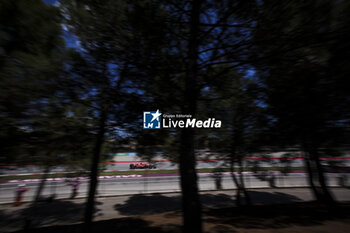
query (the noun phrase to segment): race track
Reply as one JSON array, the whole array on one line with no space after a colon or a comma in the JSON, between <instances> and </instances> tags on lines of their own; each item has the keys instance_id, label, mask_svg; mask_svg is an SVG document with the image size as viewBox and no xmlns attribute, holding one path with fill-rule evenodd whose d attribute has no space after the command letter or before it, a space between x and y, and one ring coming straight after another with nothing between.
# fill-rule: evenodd
<instances>
[{"instance_id":1,"label":"race track","mask_svg":"<svg viewBox=\"0 0 350 233\"><path fill-rule=\"evenodd\" d=\"M98 196L108 196L132 194L166 192L176 192L180 191L179 175L174 174L148 174L143 175L101 176L98 188ZM280 187L303 187L307 186L307 178L305 173L292 173L285 175L275 172L266 172L258 174L247 172L245 175L245 181L247 188ZM64 178L50 178L47 182L43 191L43 197L47 198L53 195L57 198L69 198L71 194L71 186L66 182ZM24 181L14 180L0 185L0 203L12 202L14 198L16 186ZM199 173L199 186L200 190L216 190L216 180L212 173ZM40 181L39 179L30 179L26 181L26 186L30 189L25 194L25 201L32 200L33 197ZM327 181L330 186L339 186L339 179L341 175L345 176L347 180L343 185L350 186L350 178L349 174L327 174ZM236 188L229 173L223 173L220 182L223 189L232 189ZM78 197L85 197L87 192L88 182L88 178L80 178L81 185L80 185Z\"/></svg>"}]
</instances>

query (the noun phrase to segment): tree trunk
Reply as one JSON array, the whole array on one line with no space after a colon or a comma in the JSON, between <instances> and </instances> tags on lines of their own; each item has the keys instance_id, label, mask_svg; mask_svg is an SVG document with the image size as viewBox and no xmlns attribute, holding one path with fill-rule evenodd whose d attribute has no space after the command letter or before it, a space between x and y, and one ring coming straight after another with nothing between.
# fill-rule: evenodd
<instances>
[{"instance_id":1,"label":"tree trunk","mask_svg":"<svg viewBox=\"0 0 350 233\"><path fill-rule=\"evenodd\" d=\"M249 194L246 189L245 186L243 171L243 169L242 158L240 154L239 156L239 161L240 177L241 187L242 191L244 194L245 200L247 205L250 206L252 204L251 201Z\"/></svg>"},{"instance_id":2,"label":"tree trunk","mask_svg":"<svg viewBox=\"0 0 350 233\"><path fill-rule=\"evenodd\" d=\"M237 206L241 206L241 194L243 194L246 205L250 206L252 204L250 196L245 187L243 171L243 167L242 160L239 156L238 162L239 168L239 173L238 179L234 173L234 159L235 155L231 155L230 171L232 179L235 184L237 188L236 195L236 204Z\"/></svg>"},{"instance_id":3,"label":"tree trunk","mask_svg":"<svg viewBox=\"0 0 350 233\"><path fill-rule=\"evenodd\" d=\"M180 163L181 184L182 194L183 224L183 232L188 233L201 233L202 231L201 206L198 195L197 176L195 168L194 138L195 130L191 128L184 128L181 132ZM193 0L192 3L190 27L190 37L188 46L188 66L186 74L184 103L183 107L184 113L193 115L194 117L196 112L198 92L197 87L198 63L199 33L200 0Z\"/></svg>"},{"instance_id":4,"label":"tree trunk","mask_svg":"<svg viewBox=\"0 0 350 233\"><path fill-rule=\"evenodd\" d=\"M193 132L188 132L194 130L192 129L188 130L183 130L182 135L182 142L180 158L181 187L182 191L182 198L183 220L183 231L187 233L197 232L198 233L202 232L201 210L201 206L198 195L197 176L195 168L195 160L193 144Z\"/></svg>"},{"instance_id":5,"label":"tree trunk","mask_svg":"<svg viewBox=\"0 0 350 233\"><path fill-rule=\"evenodd\" d=\"M308 173L310 187L311 187L314 195L317 200L321 202L325 202L328 204L332 205L335 203L333 197L328 188L325 180L323 168L320 162L319 155L317 151L317 149L312 149L308 148L306 149L305 162Z\"/></svg>"},{"instance_id":6,"label":"tree trunk","mask_svg":"<svg viewBox=\"0 0 350 233\"><path fill-rule=\"evenodd\" d=\"M231 177L233 181L237 188L236 191L236 206L241 206L241 189L240 185L241 186L235 174L234 173L234 155L231 155L230 168Z\"/></svg>"},{"instance_id":7,"label":"tree trunk","mask_svg":"<svg viewBox=\"0 0 350 233\"><path fill-rule=\"evenodd\" d=\"M305 165L307 169L308 177L308 181L313 193L314 197L316 200L320 200L320 194L314 182L314 178L313 171L310 161L310 159L309 157L305 155L304 157Z\"/></svg>"},{"instance_id":8,"label":"tree trunk","mask_svg":"<svg viewBox=\"0 0 350 233\"><path fill-rule=\"evenodd\" d=\"M315 162L317 170L317 175L319 183L321 187L320 187L322 191L322 201L326 202L329 204L334 204L334 202L335 202L333 197L327 186L326 182L322 165L320 161L319 155L317 151L318 150L313 150L311 156L311 157Z\"/></svg>"},{"instance_id":9,"label":"tree trunk","mask_svg":"<svg viewBox=\"0 0 350 233\"><path fill-rule=\"evenodd\" d=\"M96 190L98 183L98 168L100 157L102 147L104 140L105 128L107 117L107 111L104 107L101 111L101 116L100 114L98 133L97 132L96 142L93 153L93 160L91 165L90 176L90 181L89 185L88 196L86 206L84 220L84 225L83 232L92 232L92 230L91 226L94 210L95 196Z\"/></svg>"},{"instance_id":10,"label":"tree trunk","mask_svg":"<svg viewBox=\"0 0 350 233\"><path fill-rule=\"evenodd\" d=\"M31 228L36 224L34 220L35 220L36 212L36 207L41 195L42 191L44 188L48 174L50 170L50 166L48 165L46 166L45 167L44 172L41 178L41 181L38 188L37 187L36 193L34 197L33 201L25 217L25 221L24 230L25 232L30 231Z\"/></svg>"},{"instance_id":11,"label":"tree trunk","mask_svg":"<svg viewBox=\"0 0 350 233\"><path fill-rule=\"evenodd\" d=\"M48 176L48 174L50 170L50 166L46 166L44 170L44 172L42 178L42 179L38 188L35 196L33 202L34 207L39 200L41 194L46 182L46 180Z\"/></svg>"}]
</instances>

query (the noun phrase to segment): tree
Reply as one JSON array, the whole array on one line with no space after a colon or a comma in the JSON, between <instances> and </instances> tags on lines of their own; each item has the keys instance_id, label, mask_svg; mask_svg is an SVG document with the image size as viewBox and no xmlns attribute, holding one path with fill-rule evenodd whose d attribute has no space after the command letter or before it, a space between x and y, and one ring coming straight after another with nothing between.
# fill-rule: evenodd
<instances>
[{"instance_id":1,"label":"tree","mask_svg":"<svg viewBox=\"0 0 350 233\"><path fill-rule=\"evenodd\" d=\"M257 84L256 80L244 76L240 72L232 71L220 77L221 81L207 90L205 95L206 101L201 104L201 111L208 115L222 120L222 128L210 130L208 135L203 133L208 142L210 150L213 150L229 161L226 165L230 168L232 179L237 188L236 199L236 206L242 206L241 196L247 205L251 205L249 194L245 188L244 175L243 171L245 165L243 159L247 156L259 151L266 142L265 138L268 127L268 121L265 114L265 110L261 103L261 89ZM225 67L219 66L215 69L225 69ZM235 172L237 167L238 173Z\"/></svg>"},{"instance_id":2,"label":"tree","mask_svg":"<svg viewBox=\"0 0 350 233\"><path fill-rule=\"evenodd\" d=\"M146 45L153 45L155 40L151 43L142 43L139 49L134 52L138 57L135 67L140 74L149 75L145 93L173 93L173 96L179 96L178 100L172 101L173 108L184 113L197 116L197 105L203 90L221 81L217 78L235 68L242 65L244 56L249 45L246 40L249 34L243 31L252 26L252 22L247 17L250 13L252 1L238 1L234 4L230 1L219 2L211 1L191 1L187 2L172 0L159 3L158 1L149 1L153 11L152 19L158 19L159 14L164 17L166 24L160 24L158 33L150 34L157 39L164 38L158 41L160 45L166 45L166 47L159 47L157 42L154 48ZM201 232L201 209L198 196L197 177L195 169L195 129L184 129L180 132L176 132L179 139L171 140L174 145L179 145L179 157L183 203L183 214L184 232ZM214 74L212 70L216 64L227 64L226 69ZM162 99L156 94L153 99L153 103L158 106L158 99L162 103ZM142 31L152 30L152 25L146 24ZM168 88L160 88L159 84L163 83L168 82ZM148 67L149 61L159 61L159 63L150 63L154 66ZM156 37L160 31L166 34L162 37ZM143 41L144 36L140 38L135 41ZM154 53L161 58L154 59ZM155 91L149 92L153 87ZM149 53L141 53L145 51ZM138 56L141 54L146 56ZM147 22L147 19L142 21Z\"/></svg>"},{"instance_id":3,"label":"tree","mask_svg":"<svg viewBox=\"0 0 350 233\"><path fill-rule=\"evenodd\" d=\"M342 77L348 71L344 70L337 73L334 69L334 58L340 55L334 51L344 37L349 36L348 23L348 18L344 13L349 7L347 3L330 1L313 1L309 2L297 1L287 3L266 2L261 5L261 13L258 18L259 27L254 34L256 57L255 65L266 88L267 102L271 114L275 119L275 127L280 136L280 140L284 139L285 144L298 144L305 153L305 160L308 171L309 181L315 196L318 200L333 203L333 198L327 187L323 167L319 157L326 148L333 148L341 142L340 137L346 130L348 111L348 94L344 93L341 87L347 83ZM341 43L344 47L349 43Z\"/></svg>"},{"instance_id":4,"label":"tree","mask_svg":"<svg viewBox=\"0 0 350 233\"><path fill-rule=\"evenodd\" d=\"M107 1L102 4L92 1L62 1L61 6L62 14L65 15L65 22L71 33L77 36L81 46L75 56L70 66L70 70L71 92L79 101L87 106L92 113L93 125L93 132L95 139L91 161L89 189L84 218L84 232L92 231L91 224L93 217L96 190L98 185L98 169L103 146L107 136L111 138L121 136L120 129L130 128L137 120L138 114L135 110L138 106L140 94L137 91L137 80L134 81L130 78L125 78L127 73L131 72L127 55L128 54L124 44L128 41L130 35L128 33L126 17L128 16L126 1Z\"/></svg>"},{"instance_id":5,"label":"tree","mask_svg":"<svg viewBox=\"0 0 350 233\"><path fill-rule=\"evenodd\" d=\"M143 106L163 107L171 104L171 109L196 116L198 100L204 89L220 81L220 75L244 64L248 47L249 31L254 24L248 17L253 11L254 1L237 1L233 3L229 1L187 1L170 0L168 1L108 1L101 5L92 1L63 2L67 9L64 13L70 16L68 20L72 30L80 39L84 54L92 58L89 67L93 67L99 61L103 60L104 64L113 64L119 72L116 76L125 79L125 83L129 85L128 93L141 93ZM184 232L201 232L201 210L198 193L194 151L195 143L195 133L193 128L173 132L180 146L178 150L180 165L183 196L184 222ZM211 72L216 64L227 64L226 69L216 73ZM97 55L108 59L94 60ZM104 69L100 67L96 73L100 73ZM113 86L113 82L109 82L108 86ZM111 99L107 94L104 99Z\"/></svg>"},{"instance_id":6,"label":"tree","mask_svg":"<svg viewBox=\"0 0 350 233\"><path fill-rule=\"evenodd\" d=\"M45 105L46 101L56 93L55 87L61 66L62 62L62 52L64 48L64 42L61 37L60 18L57 9L51 6L48 6L41 1L32 1L30 5L27 1L3 1L0 3L1 23L1 35L0 43L1 47L0 60L0 81L2 88L0 96L0 121L2 126L0 132L1 142L2 163L17 162L25 158L24 154L28 154L28 150L25 148L26 140L30 131L33 117L39 112L35 111L40 107Z\"/></svg>"},{"instance_id":7,"label":"tree","mask_svg":"<svg viewBox=\"0 0 350 233\"><path fill-rule=\"evenodd\" d=\"M0 121L2 125L0 134L2 163L14 163L18 165L32 163L43 168L43 175L26 218L26 227L32 227L35 216L35 208L45 184L48 173L53 166L62 164L71 156L78 154L83 144L89 145L87 135L88 128L84 121L75 117L76 109L67 95L64 79L64 65L68 55L62 35L61 24L61 16L57 8L38 0L32 1L4 1L0 2L1 24L1 37L0 42L1 46L0 59L0 84L4 87L0 95Z\"/></svg>"}]
</instances>

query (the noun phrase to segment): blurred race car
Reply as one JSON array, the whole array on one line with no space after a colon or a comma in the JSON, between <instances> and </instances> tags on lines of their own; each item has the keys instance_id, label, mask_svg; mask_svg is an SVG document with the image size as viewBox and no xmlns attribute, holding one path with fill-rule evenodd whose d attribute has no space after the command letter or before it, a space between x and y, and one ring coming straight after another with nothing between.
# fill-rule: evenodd
<instances>
[{"instance_id":1,"label":"blurred race car","mask_svg":"<svg viewBox=\"0 0 350 233\"><path fill-rule=\"evenodd\" d=\"M130 169L155 169L157 168L156 164L150 164L142 163L139 163L135 164L130 164Z\"/></svg>"}]
</instances>

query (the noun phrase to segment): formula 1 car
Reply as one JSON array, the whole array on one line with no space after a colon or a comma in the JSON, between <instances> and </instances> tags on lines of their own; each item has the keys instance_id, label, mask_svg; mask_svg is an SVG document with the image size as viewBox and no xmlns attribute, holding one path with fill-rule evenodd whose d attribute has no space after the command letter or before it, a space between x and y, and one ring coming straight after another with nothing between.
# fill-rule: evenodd
<instances>
[{"instance_id":1,"label":"formula 1 car","mask_svg":"<svg viewBox=\"0 0 350 233\"><path fill-rule=\"evenodd\" d=\"M135 164L130 164L130 169L155 169L157 168L156 164L148 164L142 163L139 163Z\"/></svg>"}]
</instances>

